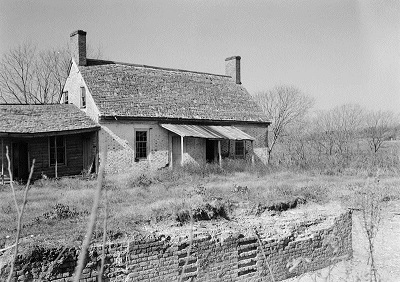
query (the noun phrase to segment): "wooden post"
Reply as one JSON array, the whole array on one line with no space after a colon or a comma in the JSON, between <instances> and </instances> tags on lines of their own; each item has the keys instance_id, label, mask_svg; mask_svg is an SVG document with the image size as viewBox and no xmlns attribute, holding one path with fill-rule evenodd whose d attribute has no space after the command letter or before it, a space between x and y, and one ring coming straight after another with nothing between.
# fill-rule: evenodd
<instances>
[{"instance_id":1,"label":"wooden post","mask_svg":"<svg viewBox=\"0 0 400 282\"><path fill-rule=\"evenodd\" d=\"M246 160L246 140L241 141L243 142L243 148L244 146L243 150L244 148L243 155L245 162Z\"/></svg>"},{"instance_id":2,"label":"wooden post","mask_svg":"<svg viewBox=\"0 0 400 282\"><path fill-rule=\"evenodd\" d=\"M222 162L221 149L221 140L218 140L218 158L219 166L222 166Z\"/></svg>"},{"instance_id":3,"label":"wooden post","mask_svg":"<svg viewBox=\"0 0 400 282\"><path fill-rule=\"evenodd\" d=\"M4 148L3 137L1 140L1 156L2 154L1 164L2 168L1 166L1 178L3 186L4 184Z\"/></svg>"},{"instance_id":4,"label":"wooden post","mask_svg":"<svg viewBox=\"0 0 400 282\"><path fill-rule=\"evenodd\" d=\"M183 166L184 156L184 144L183 146L184 142L183 144L184 140L184 138L185 137L181 136L181 166Z\"/></svg>"},{"instance_id":5,"label":"wooden post","mask_svg":"<svg viewBox=\"0 0 400 282\"><path fill-rule=\"evenodd\" d=\"M251 162L253 167L255 162L254 153L254 146L253 148L254 144L253 139L251 142Z\"/></svg>"}]
</instances>

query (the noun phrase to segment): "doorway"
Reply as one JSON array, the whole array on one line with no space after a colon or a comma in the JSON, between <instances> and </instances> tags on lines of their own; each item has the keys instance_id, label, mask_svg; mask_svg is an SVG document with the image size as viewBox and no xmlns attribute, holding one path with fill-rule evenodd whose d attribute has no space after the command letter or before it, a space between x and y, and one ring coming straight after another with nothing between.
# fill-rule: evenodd
<instances>
[{"instance_id":1,"label":"doorway","mask_svg":"<svg viewBox=\"0 0 400 282\"><path fill-rule=\"evenodd\" d=\"M209 163L215 162L217 153L217 141L215 140L211 140L207 139L206 142L206 162Z\"/></svg>"},{"instance_id":2,"label":"doorway","mask_svg":"<svg viewBox=\"0 0 400 282\"><path fill-rule=\"evenodd\" d=\"M25 142L16 142L12 144L12 158L13 178L16 180L27 180L29 176L29 169L28 144Z\"/></svg>"}]
</instances>

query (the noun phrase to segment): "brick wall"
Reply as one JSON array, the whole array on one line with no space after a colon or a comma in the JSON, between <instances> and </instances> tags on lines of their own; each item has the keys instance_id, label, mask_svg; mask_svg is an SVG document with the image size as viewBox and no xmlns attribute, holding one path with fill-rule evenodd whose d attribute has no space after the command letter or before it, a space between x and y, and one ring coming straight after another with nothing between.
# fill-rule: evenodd
<instances>
[{"instance_id":1,"label":"brick wall","mask_svg":"<svg viewBox=\"0 0 400 282\"><path fill-rule=\"evenodd\" d=\"M189 137L185 137L184 140L184 163L191 163L204 164L206 161L206 139Z\"/></svg>"},{"instance_id":2,"label":"brick wall","mask_svg":"<svg viewBox=\"0 0 400 282\"><path fill-rule=\"evenodd\" d=\"M106 144L107 148L107 173L117 173L126 172L135 169L156 169L167 166L170 162L171 138L174 134L159 126L157 122L150 122L142 123L117 121L119 122L102 122L102 129L99 135L100 148L102 148L102 144ZM183 154L184 163L192 163L203 164L206 160L206 140L201 138L185 137L184 140L184 156ZM149 130L149 155L147 160L140 160L135 163L135 142L134 135L135 129ZM242 126L243 131L247 132L256 138L254 142L255 150L263 150L263 148L258 148L262 143L265 138L266 129L259 127ZM221 143L221 151L223 156L234 157L234 141L224 140ZM252 151L251 142L246 140L246 157L250 159ZM259 153L258 158L263 157Z\"/></svg>"},{"instance_id":3,"label":"brick wall","mask_svg":"<svg viewBox=\"0 0 400 282\"><path fill-rule=\"evenodd\" d=\"M107 145L107 162L106 171L109 173L115 173L126 172L135 169L143 169L150 168L155 169L166 166L169 162L168 145L168 131L164 129L154 122L140 123L131 122L133 123L113 122L115 123L102 123L102 128L99 134L100 151ZM149 153L147 160L143 160L135 161L135 129L144 130L148 130L149 149L148 153Z\"/></svg>"},{"instance_id":4,"label":"brick wall","mask_svg":"<svg viewBox=\"0 0 400 282\"><path fill-rule=\"evenodd\" d=\"M265 257L276 281L280 281L310 271L316 270L352 257L352 241L351 237L352 221L351 212L345 212L332 218L323 224L315 226L307 232L298 234L295 230L292 234L270 236L248 232L244 236L241 232L232 233L226 237L204 234L199 234L190 246L187 237L175 238L164 236L142 238L127 242L111 243L106 246L106 262L104 276L104 281L178 281L183 269L185 281L220 281L272 281ZM16 266L15 281L40 281L43 277L42 269L48 269L48 265L55 260L62 248L50 250L38 250L29 257L20 257ZM47 281L70 281L76 264L78 253L74 248L66 250L57 264L45 277ZM102 247L97 245L90 248L86 267L83 272L81 281L96 281L100 264ZM6 273L3 268L2 276Z\"/></svg>"}]
</instances>

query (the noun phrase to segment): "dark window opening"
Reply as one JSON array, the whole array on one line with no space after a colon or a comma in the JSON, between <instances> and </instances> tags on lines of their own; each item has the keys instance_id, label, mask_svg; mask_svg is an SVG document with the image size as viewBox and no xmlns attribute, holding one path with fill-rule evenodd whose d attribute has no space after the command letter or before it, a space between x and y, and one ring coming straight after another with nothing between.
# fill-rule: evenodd
<instances>
[{"instance_id":1,"label":"dark window opening","mask_svg":"<svg viewBox=\"0 0 400 282\"><path fill-rule=\"evenodd\" d=\"M235 141L235 157L244 157L245 148L244 143L244 141L240 140L242 141Z\"/></svg>"},{"instance_id":2,"label":"dark window opening","mask_svg":"<svg viewBox=\"0 0 400 282\"><path fill-rule=\"evenodd\" d=\"M86 91L85 87L81 87L81 108L86 108Z\"/></svg>"},{"instance_id":3,"label":"dark window opening","mask_svg":"<svg viewBox=\"0 0 400 282\"><path fill-rule=\"evenodd\" d=\"M66 157L65 148L65 137L63 136L53 136L49 138L50 146L49 145L50 155L50 165L55 165L57 159L57 164L65 164Z\"/></svg>"},{"instance_id":4,"label":"dark window opening","mask_svg":"<svg viewBox=\"0 0 400 282\"><path fill-rule=\"evenodd\" d=\"M63 92L64 100L64 104L68 104L69 103L68 98L68 91L64 91L66 92Z\"/></svg>"},{"instance_id":5,"label":"dark window opening","mask_svg":"<svg viewBox=\"0 0 400 282\"><path fill-rule=\"evenodd\" d=\"M136 159L143 159L147 158L147 131L136 131L135 134L135 145L136 149L135 156Z\"/></svg>"},{"instance_id":6,"label":"dark window opening","mask_svg":"<svg viewBox=\"0 0 400 282\"><path fill-rule=\"evenodd\" d=\"M206 162L211 163L215 161L217 153L217 142L219 141L211 140L207 139L206 142Z\"/></svg>"}]
</instances>

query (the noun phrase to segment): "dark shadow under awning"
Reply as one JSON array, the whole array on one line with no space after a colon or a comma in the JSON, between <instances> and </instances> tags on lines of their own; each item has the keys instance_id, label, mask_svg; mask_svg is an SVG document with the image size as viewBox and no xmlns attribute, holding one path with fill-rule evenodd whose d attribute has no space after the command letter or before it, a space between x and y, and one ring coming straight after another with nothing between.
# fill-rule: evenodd
<instances>
[{"instance_id":1,"label":"dark shadow under awning","mask_svg":"<svg viewBox=\"0 0 400 282\"><path fill-rule=\"evenodd\" d=\"M215 126L195 125L173 124L160 124L160 126L166 129L183 137L194 137L210 139L219 139L242 140L250 140L252 141L256 139L234 126Z\"/></svg>"}]
</instances>

